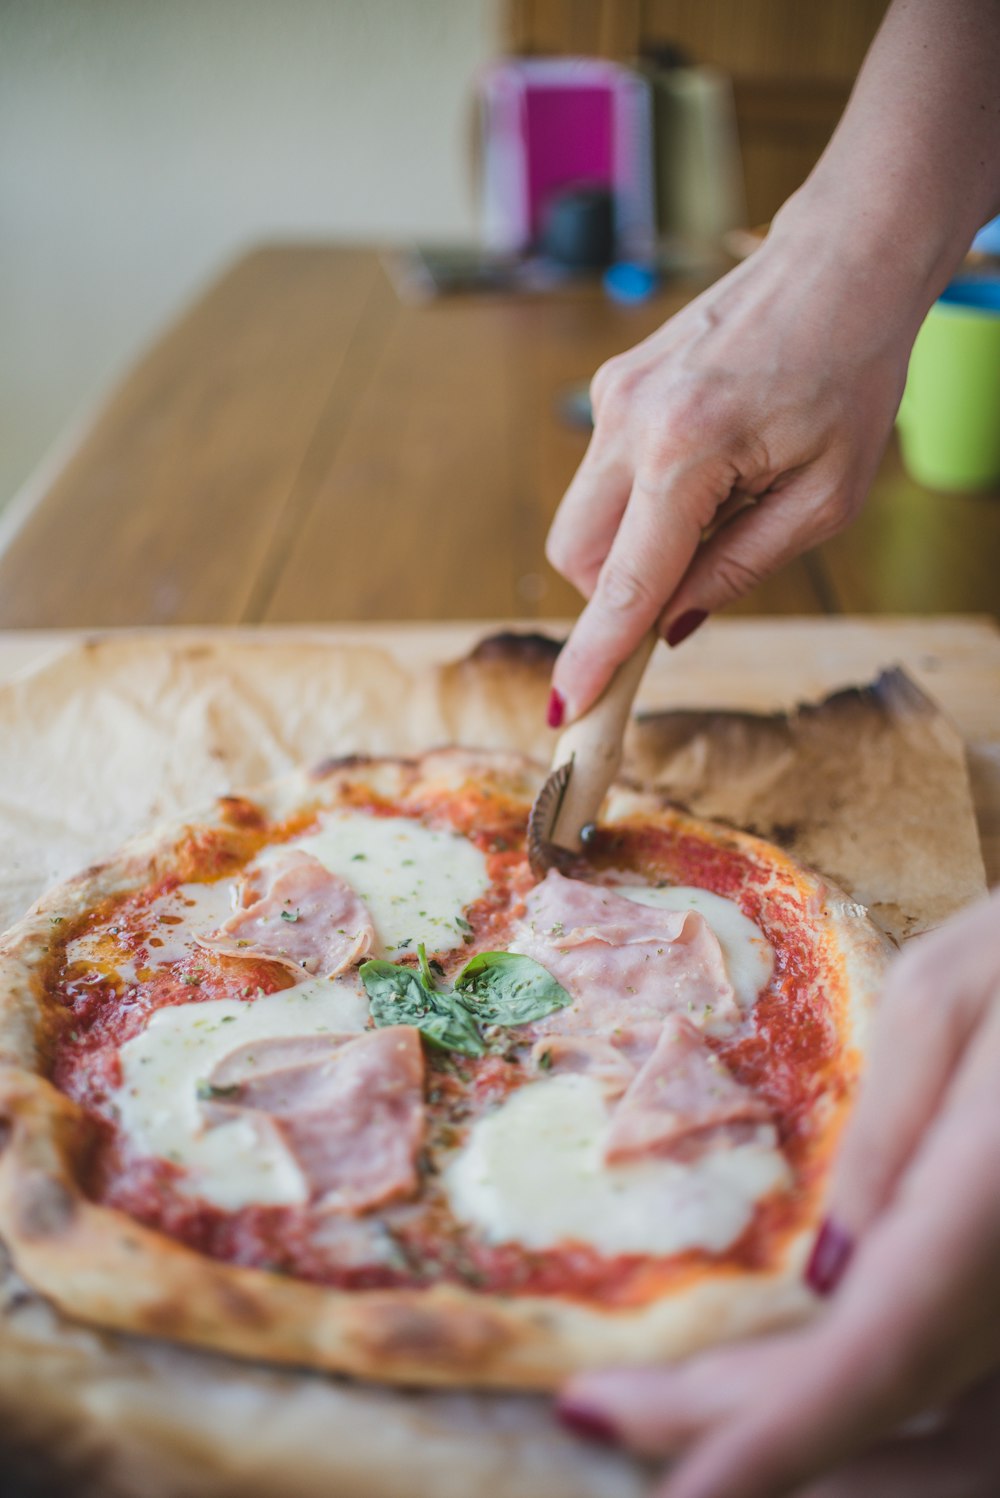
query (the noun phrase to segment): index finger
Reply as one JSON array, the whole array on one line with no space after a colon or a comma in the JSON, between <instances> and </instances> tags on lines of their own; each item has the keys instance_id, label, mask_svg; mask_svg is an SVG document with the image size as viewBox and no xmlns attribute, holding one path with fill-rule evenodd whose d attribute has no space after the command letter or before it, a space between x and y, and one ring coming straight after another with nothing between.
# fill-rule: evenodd
<instances>
[{"instance_id":1,"label":"index finger","mask_svg":"<svg viewBox=\"0 0 1000 1498\"><path fill-rule=\"evenodd\" d=\"M563 700L568 722L586 710L604 690L616 668L627 658L658 619L697 551L704 525L730 491L731 482L698 466L653 489L636 480L593 592L556 663L552 684Z\"/></svg>"}]
</instances>

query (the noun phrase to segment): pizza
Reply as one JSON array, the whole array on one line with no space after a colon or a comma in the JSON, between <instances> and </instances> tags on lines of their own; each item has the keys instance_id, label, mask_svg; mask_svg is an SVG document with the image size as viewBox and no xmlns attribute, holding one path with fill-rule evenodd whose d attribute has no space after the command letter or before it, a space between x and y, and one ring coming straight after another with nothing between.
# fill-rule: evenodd
<instances>
[{"instance_id":1,"label":"pizza","mask_svg":"<svg viewBox=\"0 0 1000 1498\"><path fill-rule=\"evenodd\" d=\"M578 1368L675 1358L722 1340L793 1322L813 1307L801 1278L836 1141L858 1082L873 1003L892 947L862 907L778 848L737 829L694 819L662 798L624 784L613 787L587 861L537 880L525 856L526 817L545 770L520 754L444 749L413 758L353 756L332 760L158 830L47 894L0 943L0 1231L24 1277L71 1317L245 1356L403 1383L549 1389Z\"/></svg>"}]
</instances>

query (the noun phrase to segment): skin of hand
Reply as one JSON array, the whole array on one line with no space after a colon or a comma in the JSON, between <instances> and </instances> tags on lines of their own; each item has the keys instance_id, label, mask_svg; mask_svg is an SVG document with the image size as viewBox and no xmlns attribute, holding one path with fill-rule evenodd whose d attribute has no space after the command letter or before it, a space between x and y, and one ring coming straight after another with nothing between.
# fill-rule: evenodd
<instances>
[{"instance_id":1,"label":"skin of hand","mask_svg":"<svg viewBox=\"0 0 1000 1498\"><path fill-rule=\"evenodd\" d=\"M898 408L915 327L911 317L874 317L859 289L864 277L826 251L812 255L805 271L797 233L777 224L761 249L634 349L602 365L591 386L595 428L587 453L556 514L547 543L548 560L589 600L558 660L552 683L572 720L598 696L614 670L658 618L667 637L694 612L703 616L742 594L801 551L835 533L856 514L869 487ZM752 499L756 502L700 545L722 511Z\"/></svg>"},{"instance_id":2,"label":"skin of hand","mask_svg":"<svg viewBox=\"0 0 1000 1498\"><path fill-rule=\"evenodd\" d=\"M999 891L936 932L916 939L893 965L877 1014L869 1070L835 1163L829 1195L827 1236L839 1245L835 1269L846 1270L824 1310L804 1329L707 1353L671 1368L593 1373L572 1380L561 1395L561 1413L571 1427L617 1440L643 1455L679 1457L657 1498L843 1498L861 1492L868 1498L960 1498L1000 1491L1000 1219L996 1161L1000 1158L1000 903ZM903 1424L943 1408L953 1410L950 1422L920 1438L900 1435ZM929 1475L947 1470L954 1479L932 1488Z\"/></svg>"},{"instance_id":3,"label":"skin of hand","mask_svg":"<svg viewBox=\"0 0 1000 1498\"><path fill-rule=\"evenodd\" d=\"M595 433L549 532L548 559L588 600L555 667L549 726L571 721L596 699L615 670L657 620L671 645L687 637L703 618L853 519L864 499L897 410L912 342L926 311L958 267L977 229L1000 209L1000 118L994 81L1000 73L1000 10L992 0L894 0L866 61L843 119L806 185L782 208L763 247L633 350L605 363L592 382ZM728 520L704 545L705 532Z\"/></svg>"}]
</instances>

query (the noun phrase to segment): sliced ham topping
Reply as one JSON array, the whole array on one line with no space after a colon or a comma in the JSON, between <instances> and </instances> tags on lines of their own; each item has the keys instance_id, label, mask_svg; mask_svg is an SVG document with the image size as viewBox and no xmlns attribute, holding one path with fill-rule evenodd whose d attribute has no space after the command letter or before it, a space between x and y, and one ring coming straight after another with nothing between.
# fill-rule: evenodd
<instances>
[{"instance_id":1,"label":"sliced ham topping","mask_svg":"<svg viewBox=\"0 0 1000 1498\"><path fill-rule=\"evenodd\" d=\"M674 1153L695 1134L703 1136L724 1127L768 1121L770 1113L763 1101L733 1078L721 1060L708 1048L701 1033L691 1024L675 1015L665 1018L655 1050L637 1072L614 1111L605 1150L605 1161L610 1164L633 1162L639 1158Z\"/></svg>"},{"instance_id":2,"label":"sliced ham topping","mask_svg":"<svg viewBox=\"0 0 1000 1498\"><path fill-rule=\"evenodd\" d=\"M209 1125L248 1110L272 1123L299 1165L317 1207L355 1214L416 1194L419 1182L416 1162L424 1131L423 1085L424 1057L418 1030L405 1026L392 1026L347 1037L337 1035L261 1041L242 1046L220 1062L207 1081L214 1095L204 1106Z\"/></svg>"},{"instance_id":3,"label":"sliced ham topping","mask_svg":"<svg viewBox=\"0 0 1000 1498\"><path fill-rule=\"evenodd\" d=\"M669 1013L683 1014L695 1024L722 1034L742 1019L726 970L719 942L703 917L695 911L672 911L641 905L607 888L566 878L554 870L526 896L526 913L510 946L544 965L575 999L573 1004L538 1023L538 1030L612 1037L617 1027L661 1019Z\"/></svg>"},{"instance_id":4,"label":"sliced ham topping","mask_svg":"<svg viewBox=\"0 0 1000 1498\"><path fill-rule=\"evenodd\" d=\"M276 1072L308 1066L314 1062L327 1059L334 1050L348 1043L354 1036L350 1034L311 1034L303 1036L277 1037L247 1042L227 1054L213 1069L208 1080L211 1088L226 1089L257 1081Z\"/></svg>"},{"instance_id":5,"label":"sliced ham topping","mask_svg":"<svg viewBox=\"0 0 1000 1498\"><path fill-rule=\"evenodd\" d=\"M242 907L214 933L196 937L205 948L230 956L271 960L280 963L297 973L333 977L369 952L375 938L370 912L348 884L309 854L295 850L272 862L243 884Z\"/></svg>"},{"instance_id":6,"label":"sliced ham topping","mask_svg":"<svg viewBox=\"0 0 1000 1498\"><path fill-rule=\"evenodd\" d=\"M609 1099L621 1096L635 1077L637 1068L633 1061L609 1040L594 1036L569 1036L551 1035L538 1040L532 1050L532 1062L538 1070L552 1074L565 1073L588 1075L599 1083Z\"/></svg>"}]
</instances>

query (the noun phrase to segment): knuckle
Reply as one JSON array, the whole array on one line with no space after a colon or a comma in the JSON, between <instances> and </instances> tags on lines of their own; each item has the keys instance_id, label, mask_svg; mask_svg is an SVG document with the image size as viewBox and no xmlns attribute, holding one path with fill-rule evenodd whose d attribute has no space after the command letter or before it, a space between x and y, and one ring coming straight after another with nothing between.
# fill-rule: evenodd
<instances>
[{"instance_id":1,"label":"knuckle","mask_svg":"<svg viewBox=\"0 0 1000 1498\"><path fill-rule=\"evenodd\" d=\"M641 609L650 608L654 605L653 591L648 582L631 563L611 559L605 566L600 575L598 586L599 601L610 612L621 615L630 615Z\"/></svg>"},{"instance_id":2,"label":"knuckle","mask_svg":"<svg viewBox=\"0 0 1000 1498\"><path fill-rule=\"evenodd\" d=\"M655 410L647 406L643 422L642 461L647 470L656 473L678 466L724 465L728 468L739 459L745 467L754 466L756 461L751 455L740 425L720 398L706 391L700 383L685 383L673 386Z\"/></svg>"},{"instance_id":3,"label":"knuckle","mask_svg":"<svg viewBox=\"0 0 1000 1498\"><path fill-rule=\"evenodd\" d=\"M657 421L646 431L642 444L639 470L647 487L652 489L661 487L663 473L677 462L684 449L684 441L678 434L685 429L669 418Z\"/></svg>"},{"instance_id":4,"label":"knuckle","mask_svg":"<svg viewBox=\"0 0 1000 1498\"><path fill-rule=\"evenodd\" d=\"M603 363L592 378L590 386L590 396L595 422L599 413L603 417L621 410L629 403L636 381L627 355L616 355Z\"/></svg>"},{"instance_id":5,"label":"knuckle","mask_svg":"<svg viewBox=\"0 0 1000 1498\"><path fill-rule=\"evenodd\" d=\"M838 486L828 496L823 506L823 518L828 534L834 534L850 523L854 518L859 508L859 502L852 487Z\"/></svg>"},{"instance_id":6,"label":"knuckle","mask_svg":"<svg viewBox=\"0 0 1000 1498\"><path fill-rule=\"evenodd\" d=\"M573 564L573 555L571 538L566 534L562 527L555 526L550 531L545 543L545 556L550 565L558 572L565 576Z\"/></svg>"},{"instance_id":7,"label":"knuckle","mask_svg":"<svg viewBox=\"0 0 1000 1498\"><path fill-rule=\"evenodd\" d=\"M723 554L718 557L715 564L715 575L718 582L730 596L739 597L755 588L763 580L765 573L762 569L735 554Z\"/></svg>"},{"instance_id":8,"label":"knuckle","mask_svg":"<svg viewBox=\"0 0 1000 1498\"><path fill-rule=\"evenodd\" d=\"M549 535L545 545L546 560L555 571L580 592L586 594L595 570L590 559L581 549L573 535L563 527Z\"/></svg>"}]
</instances>

